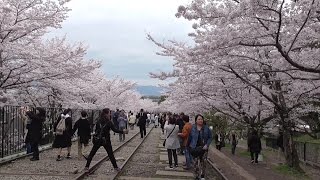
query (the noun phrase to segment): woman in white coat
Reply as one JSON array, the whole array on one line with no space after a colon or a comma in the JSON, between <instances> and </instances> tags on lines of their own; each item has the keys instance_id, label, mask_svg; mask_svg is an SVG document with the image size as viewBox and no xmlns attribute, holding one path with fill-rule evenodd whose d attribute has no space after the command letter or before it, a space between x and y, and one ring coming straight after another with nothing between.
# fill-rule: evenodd
<instances>
[{"instance_id":1,"label":"woman in white coat","mask_svg":"<svg viewBox=\"0 0 320 180\"><path fill-rule=\"evenodd\" d=\"M174 166L177 167L178 167L177 149L180 148L180 144L178 136L179 128L178 124L177 126L173 117L169 117L169 123L167 126L166 124L164 128L166 131L166 139L165 148L166 148L168 152L169 166L170 169L173 169L172 158L173 156L174 162Z\"/></svg>"}]
</instances>

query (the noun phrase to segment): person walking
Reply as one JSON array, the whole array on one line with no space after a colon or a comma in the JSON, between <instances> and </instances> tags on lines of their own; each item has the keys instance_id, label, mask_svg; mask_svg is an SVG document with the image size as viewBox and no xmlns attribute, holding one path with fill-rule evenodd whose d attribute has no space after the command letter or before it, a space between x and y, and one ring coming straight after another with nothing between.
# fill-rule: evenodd
<instances>
[{"instance_id":1,"label":"person walking","mask_svg":"<svg viewBox=\"0 0 320 180\"><path fill-rule=\"evenodd\" d=\"M284 152L283 139L283 132L281 129L279 132L279 135L277 139L278 153L277 157L279 161L280 159L281 161L281 156L282 156Z\"/></svg>"},{"instance_id":2,"label":"person walking","mask_svg":"<svg viewBox=\"0 0 320 180\"><path fill-rule=\"evenodd\" d=\"M179 133L181 133L184 126L184 122L183 119L184 113L180 113L180 115L177 115L176 118L176 123L179 127ZM179 137L180 146L179 153L180 155L184 155L184 150L183 146L184 148L183 143L184 141L182 137L179 136L178 139Z\"/></svg>"},{"instance_id":3,"label":"person walking","mask_svg":"<svg viewBox=\"0 0 320 180\"><path fill-rule=\"evenodd\" d=\"M29 160L34 161L38 161L39 159L39 144L42 137L42 133L43 123L45 120L45 113L46 113L45 109L38 107L36 109L36 113L35 113L32 111L27 111L26 114L29 118L31 122L30 123L28 130L27 138L28 136L29 138L33 155L31 159Z\"/></svg>"},{"instance_id":4,"label":"person walking","mask_svg":"<svg viewBox=\"0 0 320 180\"><path fill-rule=\"evenodd\" d=\"M151 115L148 111L147 114L147 118L146 123L146 127L150 127L149 126L151 119Z\"/></svg>"},{"instance_id":5,"label":"person walking","mask_svg":"<svg viewBox=\"0 0 320 180\"><path fill-rule=\"evenodd\" d=\"M114 111L112 118L115 128L119 129L117 128L119 128L118 125L118 121L119 115L120 113L118 108L117 108L115 113ZM114 134L115 136L115 131Z\"/></svg>"},{"instance_id":6,"label":"person walking","mask_svg":"<svg viewBox=\"0 0 320 180\"><path fill-rule=\"evenodd\" d=\"M159 117L157 113L154 118L155 119L154 123L154 127L157 128L159 125Z\"/></svg>"},{"instance_id":7,"label":"person walking","mask_svg":"<svg viewBox=\"0 0 320 180\"><path fill-rule=\"evenodd\" d=\"M205 179L205 157L207 153L209 146L211 143L212 139L212 135L211 131L207 125L205 125L204 118L202 115L198 114L195 118L195 123L192 127L189 137L188 142L190 150L191 155L195 158L200 158L200 162L202 169L200 177L203 180Z\"/></svg>"},{"instance_id":8,"label":"person walking","mask_svg":"<svg viewBox=\"0 0 320 180\"><path fill-rule=\"evenodd\" d=\"M26 114L29 110L28 106L24 107L21 107L19 112L22 120L23 121L24 129L24 141L26 148L27 153L26 151L27 155L28 154L32 153L30 138L30 133L28 133L28 131L30 128L31 120Z\"/></svg>"},{"instance_id":9,"label":"person walking","mask_svg":"<svg viewBox=\"0 0 320 180\"><path fill-rule=\"evenodd\" d=\"M132 115L134 114L132 112L129 117L129 125L131 130L134 130L134 126L136 122L136 116Z\"/></svg>"},{"instance_id":10,"label":"person walking","mask_svg":"<svg viewBox=\"0 0 320 180\"><path fill-rule=\"evenodd\" d=\"M128 131L126 130L119 130L116 128L111 120L111 114L109 108L104 108L106 109L103 109L99 119L97 123L96 124L95 134L93 138L93 146L88 157L86 158L87 160L84 171L89 171L89 167L92 160L92 159L100 147L103 146L105 150L106 150L114 169L117 171L121 171L120 170L117 165L116 160L113 153L112 146L110 138L110 130L114 131L114 132L122 134L124 133L128 133Z\"/></svg>"},{"instance_id":11,"label":"person walking","mask_svg":"<svg viewBox=\"0 0 320 180\"><path fill-rule=\"evenodd\" d=\"M191 156L189 148L187 146L189 136L192 128L192 124L189 121L189 116L185 115L182 118L184 122L184 125L181 133L178 133L178 134L183 140L184 153L186 161L186 166L184 168L185 170L189 170L191 168L192 156Z\"/></svg>"},{"instance_id":12,"label":"person walking","mask_svg":"<svg viewBox=\"0 0 320 180\"><path fill-rule=\"evenodd\" d=\"M169 120L169 124L164 127L164 128L166 131L166 137L165 148L167 149L169 162L169 168L172 169L173 169L172 158L173 156L174 162L174 166L177 167L178 167L177 149L180 148L179 138L178 137L179 127L176 123L175 119L172 117L170 117Z\"/></svg>"},{"instance_id":13,"label":"person walking","mask_svg":"<svg viewBox=\"0 0 320 180\"><path fill-rule=\"evenodd\" d=\"M125 129L126 129L127 123L128 121L126 116L124 110L121 110L119 114L118 121L119 130L122 131ZM121 134L119 134L119 141L121 142L125 141L125 134L123 133Z\"/></svg>"},{"instance_id":14,"label":"person walking","mask_svg":"<svg viewBox=\"0 0 320 180\"><path fill-rule=\"evenodd\" d=\"M87 118L87 113L86 111L82 111L81 113L81 117L74 125L72 134L74 134L76 130L77 131L78 139L78 159L80 159L84 156L86 155L87 149L89 142L90 137L91 139L91 134L90 136L91 131L89 122ZM83 152L82 150L83 148Z\"/></svg>"},{"instance_id":15,"label":"person walking","mask_svg":"<svg viewBox=\"0 0 320 180\"><path fill-rule=\"evenodd\" d=\"M238 143L238 140L236 135L234 131L233 133L232 131L230 139L232 148L231 150L233 155L235 155L235 150Z\"/></svg>"},{"instance_id":16,"label":"person walking","mask_svg":"<svg viewBox=\"0 0 320 180\"><path fill-rule=\"evenodd\" d=\"M215 136L215 140L216 148L217 149L220 151L222 147L222 133L221 135L220 131L218 131Z\"/></svg>"},{"instance_id":17,"label":"person walking","mask_svg":"<svg viewBox=\"0 0 320 180\"><path fill-rule=\"evenodd\" d=\"M142 109L141 109L138 115L138 120L139 118L137 125L138 126L139 126L141 138L144 138L142 137L146 136L146 128L147 114L143 112L145 111Z\"/></svg>"},{"instance_id":18,"label":"person walking","mask_svg":"<svg viewBox=\"0 0 320 180\"><path fill-rule=\"evenodd\" d=\"M261 145L261 141L256 130L253 130L252 135L248 141L248 146L250 151L251 159L251 163L256 163L257 165L258 161L258 156L262 149Z\"/></svg>"},{"instance_id":19,"label":"person walking","mask_svg":"<svg viewBox=\"0 0 320 180\"><path fill-rule=\"evenodd\" d=\"M52 147L54 148L58 148L57 162L62 160L61 156L62 150L63 148L67 148L67 154L66 158L69 159L71 159L71 154L70 156L71 148L71 144L72 146L71 139L73 134L72 125L72 119L70 115L71 111L71 109L66 109L59 117L57 121L54 125L54 129L55 138Z\"/></svg>"}]
</instances>

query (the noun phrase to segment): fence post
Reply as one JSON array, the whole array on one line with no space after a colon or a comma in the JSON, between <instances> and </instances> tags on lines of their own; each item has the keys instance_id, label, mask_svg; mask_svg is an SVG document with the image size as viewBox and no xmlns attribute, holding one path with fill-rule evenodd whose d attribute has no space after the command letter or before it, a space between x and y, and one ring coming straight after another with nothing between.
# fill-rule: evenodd
<instances>
[{"instance_id":1,"label":"fence post","mask_svg":"<svg viewBox=\"0 0 320 180\"><path fill-rule=\"evenodd\" d=\"M304 155L304 162L306 162L306 142L304 142L304 147L303 145L304 149L303 151Z\"/></svg>"},{"instance_id":2,"label":"fence post","mask_svg":"<svg viewBox=\"0 0 320 180\"><path fill-rule=\"evenodd\" d=\"M0 113L1 127L1 143L2 141L1 146L1 158L5 157L4 156L4 107L1 107Z\"/></svg>"}]
</instances>

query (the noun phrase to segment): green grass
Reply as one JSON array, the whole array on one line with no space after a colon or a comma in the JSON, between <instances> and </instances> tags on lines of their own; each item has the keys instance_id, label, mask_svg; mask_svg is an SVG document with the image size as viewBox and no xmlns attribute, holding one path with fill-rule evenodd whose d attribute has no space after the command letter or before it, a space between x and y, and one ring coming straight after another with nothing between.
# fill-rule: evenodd
<instances>
[{"instance_id":1,"label":"green grass","mask_svg":"<svg viewBox=\"0 0 320 180\"><path fill-rule=\"evenodd\" d=\"M251 157L250 152L246 151L240 151L239 154L240 156L244 157L248 158L246 157Z\"/></svg>"},{"instance_id":2,"label":"green grass","mask_svg":"<svg viewBox=\"0 0 320 180\"><path fill-rule=\"evenodd\" d=\"M302 135L304 136L294 137L295 142L296 141L303 142L307 142L320 144L320 139L314 139L308 135Z\"/></svg>"},{"instance_id":3,"label":"green grass","mask_svg":"<svg viewBox=\"0 0 320 180\"><path fill-rule=\"evenodd\" d=\"M288 175L297 179L305 179L309 180L311 178L309 177L305 174L306 173L300 172L286 165L278 165L280 166L276 166L275 165L274 170L282 174L287 175Z\"/></svg>"}]
</instances>

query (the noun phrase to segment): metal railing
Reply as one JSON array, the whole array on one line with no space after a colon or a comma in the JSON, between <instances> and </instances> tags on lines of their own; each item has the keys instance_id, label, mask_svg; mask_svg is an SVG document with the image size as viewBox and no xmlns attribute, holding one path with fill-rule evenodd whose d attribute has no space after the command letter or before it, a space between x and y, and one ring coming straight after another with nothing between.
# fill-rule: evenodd
<instances>
[{"instance_id":1,"label":"metal railing","mask_svg":"<svg viewBox=\"0 0 320 180\"><path fill-rule=\"evenodd\" d=\"M26 151L26 145L24 142L25 133L26 121L21 115L21 106L4 106L0 108L0 149L1 147L0 154L0 158L2 158L18 153ZM64 109L60 108L45 108L46 112L46 118L44 124L43 122L42 138L40 142L40 146L45 145L52 143L54 139L53 130L53 125L57 120L60 115ZM99 116L100 112L99 110L85 110L88 114L88 118L91 125L91 129L92 131L96 120ZM81 113L82 109L72 109L71 114L72 119L74 124L81 116L80 111ZM30 108L30 110L35 111L35 108Z\"/></svg>"},{"instance_id":2,"label":"metal railing","mask_svg":"<svg viewBox=\"0 0 320 180\"><path fill-rule=\"evenodd\" d=\"M295 141L295 144L300 161L313 165L320 167L320 144L316 143L305 142ZM278 149L277 142L276 144L277 140L276 138L272 138L268 137L270 138L266 138L266 146L274 149Z\"/></svg>"}]
</instances>

